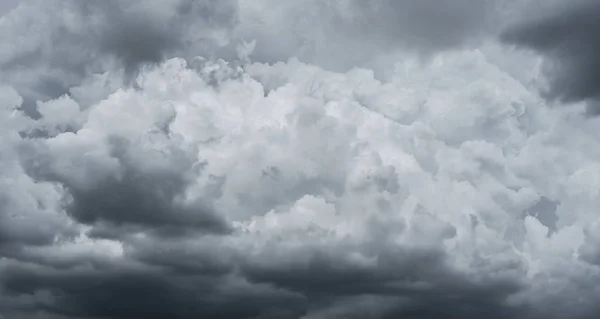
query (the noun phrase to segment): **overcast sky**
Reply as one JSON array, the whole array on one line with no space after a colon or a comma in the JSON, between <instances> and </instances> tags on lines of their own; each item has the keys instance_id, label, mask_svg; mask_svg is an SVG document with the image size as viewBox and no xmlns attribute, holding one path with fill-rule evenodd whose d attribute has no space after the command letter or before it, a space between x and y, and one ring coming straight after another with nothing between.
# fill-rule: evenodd
<instances>
[{"instance_id":1,"label":"overcast sky","mask_svg":"<svg viewBox=\"0 0 600 319\"><path fill-rule=\"evenodd\" d=\"M600 41L600 4L594 0L370 0L155 0L24 0L0 2L0 318L5 319L194 319L198 318L265 319L380 319L405 318L592 319L600 312Z\"/></svg>"},{"instance_id":2,"label":"overcast sky","mask_svg":"<svg viewBox=\"0 0 600 319\"><path fill-rule=\"evenodd\" d=\"M5 0L7 1L2 1L2 3L0 5L0 16L5 14L9 12L13 9L19 4L20 0Z\"/></svg>"}]
</instances>

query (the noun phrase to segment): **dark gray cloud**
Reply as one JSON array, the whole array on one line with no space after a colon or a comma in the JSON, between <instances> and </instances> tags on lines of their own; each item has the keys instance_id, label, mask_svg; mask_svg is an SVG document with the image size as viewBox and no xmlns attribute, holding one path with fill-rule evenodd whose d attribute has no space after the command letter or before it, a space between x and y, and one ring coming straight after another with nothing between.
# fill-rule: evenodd
<instances>
[{"instance_id":1,"label":"dark gray cloud","mask_svg":"<svg viewBox=\"0 0 600 319\"><path fill-rule=\"evenodd\" d=\"M35 148L36 144L24 147L21 158L23 166L29 175L40 181L59 183L67 189L68 195L63 201L64 208L71 217L82 223L98 226L90 231L94 236L119 238L120 226L144 226L152 228L155 232L166 235L184 235L190 231L201 231L223 233L228 231L227 221L217 215L210 202L197 201L185 204L181 199L186 189L192 181L188 177L195 176L199 168L194 166L194 162L183 152L176 150L169 157L163 167L153 167L149 169L140 167L140 155L161 156L142 146L142 141L131 141L118 136L107 138L110 158L120 165L119 175L105 175L98 163L90 162L84 164L86 177L83 181L70 171L61 169L64 154L45 153ZM158 130L155 134L161 138L169 139L168 134Z\"/></svg>"},{"instance_id":2,"label":"dark gray cloud","mask_svg":"<svg viewBox=\"0 0 600 319\"><path fill-rule=\"evenodd\" d=\"M507 304L507 297L522 290L523 283L509 278L480 280L452 272L445 263L447 256L437 250L408 250L395 248L384 242L376 241L364 247L335 246L300 250L282 254L275 246L254 256L234 246L226 245L216 236L181 239L150 238L126 241L126 259L114 260L79 256L74 260L57 262L56 256L35 256L23 254L17 257L18 262L6 261L0 265L1 283L4 298L21 301L8 307L7 318L28 318L36 312L68 318L236 318L399 318L479 318L483 316L491 318L538 318L533 309L520 305ZM363 250L380 259L377 265L365 267L353 264L343 257L346 251Z\"/></svg>"},{"instance_id":3,"label":"dark gray cloud","mask_svg":"<svg viewBox=\"0 0 600 319\"><path fill-rule=\"evenodd\" d=\"M74 1L31 1L21 1L21 5L3 19L2 37L11 39L0 44L0 80L14 86L24 98L24 109L31 114L39 116L36 112L36 101L55 98L68 92L69 87L78 85L87 75L107 71L122 72L131 80L141 65L159 62L164 58L177 52L194 52L193 54L209 54L227 41L226 32L236 24L236 2L232 0L218 1L211 0L201 1L178 0L168 1L133 1L113 0L88 2Z\"/></svg>"},{"instance_id":4,"label":"dark gray cloud","mask_svg":"<svg viewBox=\"0 0 600 319\"><path fill-rule=\"evenodd\" d=\"M312 316L318 317L317 313L328 310L337 303L346 300L357 300L374 296L382 299L366 309L354 310L352 314L345 314L350 318L370 317L377 318L436 318L440 316L451 318L475 318L481 316L492 318L503 318L523 315L525 310L521 307L512 307L506 304L507 297L521 289L519 282L509 280L491 281L480 284L450 272L444 262L445 256L437 251L405 251L387 247L382 243L378 243L376 248L381 251L372 253L378 256L379 262L376 269L364 268L353 266L335 257L336 252L324 251L305 256L306 261L296 267L274 268L262 268L254 266L245 267L248 278L256 281L273 283L280 287L301 292L311 303L308 308L315 312ZM395 301L393 306L386 305L386 299Z\"/></svg>"},{"instance_id":5,"label":"dark gray cloud","mask_svg":"<svg viewBox=\"0 0 600 319\"><path fill-rule=\"evenodd\" d=\"M22 262L6 261L0 264L1 286L5 297L22 302L8 307L7 318L26 318L36 312L73 318L113 318L117 319L156 318L335 318L340 315L346 318L436 318L440 316L451 318L477 318L484 316L491 318L526 318L527 308L506 305L507 296L521 289L519 283L508 280L490 281L480 283L450 272L444 264L444 256L438 252L388 250L380 245L382 262L374 268L359 268L339 258L341 250L335 247L317 254L303 254L293 266L266 251L259 259L251 260L240 251L208 245L201 247L186 246L186 242L161 240L139 242L128 248L128 259L109 262L103 259L79 258L69 263L58 264L49 256L33 261L31 256L21 255ZM362 304L361 309L352 309L355 304ZM85 263L94 267L82 267ZM206 238L211 243L215 238ZM232 258L223 258L229 254Z\"/></svg>"},{"instance_id":6,"label":"dark gray cloud","mask_svg":"<svg viewBox=\"0 0 600 319\"><path fill-rule=\"evenodd\" d=\"M549 9L542 9L537 12L531 10L531 16L524 21L510 28L503 34L502 39L506 42L534 50L547 57L544 73L549 79L549 86L545 92L548 98L565 102L589 101L589 112L596 113L600 112L600 41L597 36L600 32L600 4L593 0L579 0L562 3L553 6Z\"/></svg>"}]
</instances>

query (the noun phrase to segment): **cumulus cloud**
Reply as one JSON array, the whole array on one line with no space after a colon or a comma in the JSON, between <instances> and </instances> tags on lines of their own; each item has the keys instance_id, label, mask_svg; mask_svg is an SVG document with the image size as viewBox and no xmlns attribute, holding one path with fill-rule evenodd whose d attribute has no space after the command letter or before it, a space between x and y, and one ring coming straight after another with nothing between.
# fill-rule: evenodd
<instances>
[{"instance_id":1,"label":"cumulus cloud","mask_svg":"<svg viewBox=\"0 0 600 319\"><path fill-rule=\"evenodd\" d=\"M598 119L583 119L578 108L551 108L527 82L539 76L535 67L512 69L508 66L527 65L531 59L497 46L473 47L491 5L459 1L455 7L376 1L370 5L352 1L299 5L276 2L107 2L101 4L63 2L43 24L56 32L86 16L107 29L76 26L86 57L64 60L54 44L42 45L40 38L28 39L14 53L30 45L41 54L36 66L5 64L12 72L23 71L21 82L7 78L0 88L0 314L6 318L304 318L592 318L600 309L600 239L597 235L600 176ZM343 22L323 35L334 42L325 52L340 50L335 34L350 42L346 29L368 41L370 31L419 53L390 63L390 76L382 81L373 68L339 68L323 60L312 60L289 43L269 57L264 55L281 37L266 29L240 29L252 15L276 23L287 34L298 9L329 7L318 14L341 16ZM36 103L37 117L22 108L38 84L24 76L53 68L67 73L51 73L65 85ZM21 6L0 21L4 33L25 17L47 15L30 4ZM376 22L369 31L343 24L353 9ZM445 28L419 21L440 15ZM420 30L384 33L390 27L406 28L421 24ZM87 68L69 80L66 74L78 68L79 62ZM318 16L325 26L333 20ZM274 11L261 10L270 3ZM240 39L246 44L231 48Z\"/></svg>"},{"instance_id":2,"label":"cumulus cloud","mask_svg":"<svg viewBox=\"0 0 600 319\"><path fill-rule=\"evenodd\" d=\"M1 80L10 83L24 98L23 108L30 114L37 115L36 101L59 97L92 75L108 71L124 73L127 81L133 79L141 66L159 62L168 57L192 58L199 55L235 59L237 55L236 47L239 42L257 41L258 45L252 54L253 60L261 62L285 61L295 57L331 70L344 71L357 66L371 66L381 73L385 73L391 55L400 52L419 53L424 57L436 52L474 44L493 31L491 27L503 16L502 2L462 0L452 2L433 0L424 2L379 0L370 2L339 0L326 2L310 0L288 2L231 0L220 1L208 0L131 1L115 0L97 2L28 0L21 2L17 9L3 17L0 28L5 40L0 47L0 60Z\"/></svg>"},{"instance_id":3,"label":"cumulus cloud","mask_svg":"<svg viewBox=\"0 0 600 319\"><path fill-rule=\"evenodd\" d=\"M142 64L159 62L167 56L188 49L198 54L209 54L214 49L227 43L227 34L236 22L236 1L190 1L184 0L162 1L127 1L113 0L97 2L65 1L22 1L17 8L1 18L0 25L3 41L0 48L0 68L3 81L12 84L24 97L26 110L35 115L35 101L55 98L67 92L70 87L79 85L88 75L106 71L121 72L131 77Z\"/></svg>"}]
</instances>

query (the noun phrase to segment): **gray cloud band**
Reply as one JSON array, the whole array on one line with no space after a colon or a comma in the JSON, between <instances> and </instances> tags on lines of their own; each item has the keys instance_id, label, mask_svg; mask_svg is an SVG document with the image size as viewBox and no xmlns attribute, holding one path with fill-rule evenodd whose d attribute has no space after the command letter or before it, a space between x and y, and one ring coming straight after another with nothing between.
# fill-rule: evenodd
<instances>
[{"instance_id":1,"label":"gray cloud band","mask_svg":"<svg viewBox=\"0 0 600 319\"><path fill-rule=\"evenodd\" d=\"M0 49L3 53L0 61L1 79L15 86L25 99L25 109L35 115L36 101L57 97L67 92L70 87L77 85L90 74L108 71L125 73L128 79L133 78L141 65L159 62L165 57L184 52L191 52L195 55L209 54L228 40L227 31L234 26L236 19L236 1L128 1L110 0L92 3L77 1L33 1L25 2L10 14L4 17L2 31L6 40ZM18 35L12 35L17 29Z\"/></svg>"}]
</instances>

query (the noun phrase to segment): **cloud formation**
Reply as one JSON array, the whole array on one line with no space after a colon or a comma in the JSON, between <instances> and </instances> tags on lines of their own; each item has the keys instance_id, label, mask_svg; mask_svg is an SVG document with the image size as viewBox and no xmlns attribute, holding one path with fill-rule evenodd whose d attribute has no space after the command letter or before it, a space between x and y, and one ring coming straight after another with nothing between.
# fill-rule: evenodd
<instances>
[{"instance_id":1,"label":"cloud formation","mask_svg":"<svg viewBox=\"0 0 600 319\"><path fill-rule=\"evenodd\" d=\"M425 58L436 52L450 50L479 43L487 35L494 34L494 25L502 21L506 11L502 7L515 1L501 1L491 0L479 1L465 0L453 1L427 0L418 2L407 0L379 0L373 1L345 0L328 1L308 0L287 2L240 0L240 23L233 37L252 40L256 39L259 43L252 55L255 61L270 62L296 57L303 61L317 64L329 70L345 71L358 66L376 67L385 69L390 63L389 54L401 52L417 53Z\"/></svg>"},{"instance_id":2,"label":"cloud formation","mask_svg":"<svg viewBox=\"0 0 600 319\"><path fill-rule=\"evenodd\" d=\"M461 0L450 4L445 1L431 0L417 4L412 1L377 0L372 2L339 0L326 2L310 0L288 2L229 0L220 1L208 0L131 1L113 0L91 3L71 0L65 1L28 0L21 3L19 7L2 19L0 29L6 41L0 44L0 67L2 80L15 87L24 99L24 109L30 114L38 116L36 101L57 98L92 75L107 72L125 72L125 81L132 80L142 66L159 62L166 58L181 57L189 60L196 56L219 57L229 60L236 59L238 54L237 46L240 41L260 43L251 54L254 61L271 63L296 57L303 61L317 64L329 70L345 71L357 66L367 66L385 70L390 62L389 54L400 51L425 55L474 43L490 32L490 28L502 15L497 1L483 1Z\"/></svg>"},{"instance_id":3,"label":"cloud formation","mask_svg":"<svg viewBox=\"0 0 600 319\"><path fill-rule=\"evenodd\" d=\"M526 20L513 26L506 31L503 38L506 42L534 50L548 57L545 71L549 79L549 85L545 93L550 98L568 102L589 101L589 112L594 113L600 113L600 61L598 57L600 53L600 42L596 36L600 31L600 6L594 0L579 0L566 3L558 3L545 10L535 18Z\"/></svg>"},{"instance_id":4,"label":"cloud formation","mask_svg":"<svg viewBox=\"0 0 600 319\"><path fill-rule=\"evenodd\" d=\"M236 2L228 0L222 1L192 1L184 0L162 1L129 1L111 0L91 3L78 1L33 1L26 1L0 20L0 29L4 40L0 48L0 67L3 81L12 84L25 98L26 110L35 114L35 104L37 100L53 99L67 92L70 87L77 86L89 75L108 71L125 73L129 77L134 76L140 65L159 62L164 58L187 49L197 54L208 54L217 47L227 43L227 30L232 28L236 20Z\"/></svg>"},{"instance_id":5,"label":"cloud formation","mask_svg":"<svg viewBox=\"0 0 600 319\"><path fill-rule=\"evenodd\" d=\"M44 16L45 31L66 36L44 45L41 36L20 42L14 37L5 57L35 50L37 64L5 62L6 69L21 77L4 79L0 91L0 314L7 319L126 318L290 318L315 319L346 318L594 318L600 301L600 222L595 211L600 204L599 119L582 117L578 108L550 108L527 81L539 76L535 67L512 70L506 65L529 65L530 58L498 46L480 46L474 39L484 36L493 3L462 1L421 7L410 2L374 1L371 5L350 1L292 3L200 1L65 3L39 8L49 2L27 2L0 20L0 29L5 33ZM302 9L325 15L302 21L326 40L320 58L363 41L387 51L388 40L413 52L397 54L386 80L379 79L374 68L342 66L360 65L347 52L338 66L306 55L289 42L274 46L282 37L271 32L275 26L293 39L290 27L309 16ZM26 78L47 70L62 86L35 103L38 115L32 117L22 106L30 98L44 96L36 80ZM372 31L345 24L353 12L360 12ZM256 16L275 24L261 29L247 20ZM391 25L403 29L421 24L419 29L385 33ZM61 57L59 46L82 49ZM439 27L420 21L441 15ZM84 16L103 28L82 25ZM374 32L389 40L368 38ZM354 41L344 30L362 39Z\"/></svg>"}]
</instances>

